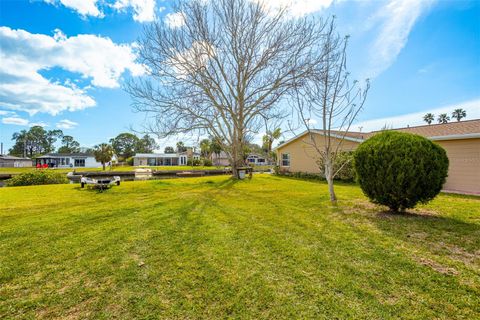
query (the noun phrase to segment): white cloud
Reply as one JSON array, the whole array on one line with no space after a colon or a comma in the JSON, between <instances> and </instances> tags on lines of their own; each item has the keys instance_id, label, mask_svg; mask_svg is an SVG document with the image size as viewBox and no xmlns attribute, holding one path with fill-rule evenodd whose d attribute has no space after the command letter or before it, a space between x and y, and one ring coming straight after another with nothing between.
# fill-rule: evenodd
<instances>
[{"instance_id":1,"label":"white cloud","mask_svg":"<svg viewBox=\"0 0 480 320\"><path fill-rule=\"evenodd\" d=\"M41 34L33 34L23 30L14 30L7 27L0 27L0 85L0 107L12 110L25 111L31 114L39 112L45 112L54 115L65 110L73 111L95 106L95 101L86 93L85 88L80 88L68 79L63 83L47 79L38 72L56 67L78 74L83 78L90 79L93 86L112 88L119 87L119 80L124 71L130 71L133 76L141 75L144 71L143 67L135 62L136 57L132 44L116 44L109 38L86 34L68 37L57 29L53 37Z\"/></svg>"},{"instance_id":2,"label":"white cloud","mask_svg":"<svg viewBox=\"0 0 480 320\"><path fill-rule=\"evenodd\" d=\"M111 7L118 11L123 12L130 8L133 12L133 20L140 22L149 22L154 21L156 17L155 13L156 5L156 0L102 0L104 1L96 0L44 0L44 2L55 5L60 4L75 11L83 17L90 16L90 17L103 18L105 15L101 9L107 7ZM165 9L163 6L157 9L161 11Z\"/></svg>"},{"instance_id":3,"label":"white cloud","mask_svg":"<svg viewBox=\"0 0 480 320\"><path fill-rule=\"evenodd\" d=\"M29 125L30 127L37 126L45 127L49 127L49 125L42 121L38 122L30 122Z\"/></svg>"},{"instance_id":4,"label":"white cloud","mask_svg":"<svg viewBox=\"0 0 480 320\"><path fill-rule=\"evenodd\" d=\"M290 14L294 17L301 17L321 10L329 7L333 2L333 0L252 0L250 1L262 2L268 9L277 10L281 8L287 7Z\"/></svg>"},{"instance_id":5,"label":"white cloud","mask_svg":"<svg viewBox=\"0 0 480 320\"><path fill-rule=\"evenodd\" d=\"M156 0L117 0L112 6L119 11L125 10L129 7L133 9L134 14L133 15L133 20L140 22L150 22L155 20L155 12Z\"/></svg>"},{"instance_id":6,"label":"white cloud","mask_svg":"<svg viewBox=\"0 0 480 320\"><path fill-rule=\"evenodd\" d=\"M427 125L423 120L423 116L427 113L432 113L436 116L442 113L446 113L450 116L453 110L457 108L461 108L467 111L467 118L464 120L473 119L480 119L480 98L474 100L462 102L440 107L429 109L423 111L397 116L383 118L364 121L354 124L351 129L353 131L357 131L359 127L362 127L362 132L367 132L381 129L385 127L390 128L399 128L409 126Z\"/></svg>"},{"instance_id":7,"label":"white cloud","mask_svg":"<svg viewBox=\"0 0 480 320\"><path fill-rule=\"evenodd\" d=\"M167 62L176 74L180 77L185 78L187 75L195 73L196 70L204 66L209 62L210 58L216 54L215 48L210 44L203 41L198 41L193 43L191 47L187 50L183 52L177 52L175 59L168 60Z\"/></svg>"},{"instance_id":8,"label":"white cloud","mask_svg":"<svg viewBox=\"0 0 480 320\"><path fill-rule=\"evenodd\" d=\"M77 11L80 15L85 16L99 17L100 18L104 16L104 15L99 9L97 5L98 0L43 0L50 4L56 4L60 3L66 7Z\"/></svg>"},{"instance_id":9,"label":"white cloud","mask_svg":"<svg viewBox=\"0 0 480 320\"><path fill-rule=\"evenodd\" d=\"M14 117L6 117L2 118L2 123L5 124L15 125L24 126L28 126L29 122L27 119L24 119L16 116Z\"/></svg>"},{"instance_id":10,"label":"white cloud","mask_svg":"<svg viewBox=\"0 0 480 320\"><path fill-rule=\"evenodd\" d=\"M165 23L171 28L178 28L183 26L184 24L185 26L185 17L183 13L181 12L178 12L174 13L170 13L165 16Z\"/></svg>"},{"instance_id":11,"label":"white cloud","mask_svg":"<svg viewBox=\"0 0 480 320\"><path fill-rule=\"evenodd\" d=\"M378 33L369 51L369 62L367 66L367 71L365 71L365 77L373 78L377 76L392 65L403 48L406 44L410 33L418 19L424 12L430 8L434 0L391 0L383 6L372 16L367 24L373 25L380 24Z\"/></svg>"},{"instance_id":12,"label":"white cloud","mask_svg":"<svg viewBox=\"0 0 480 320\"><path fill-rule=\"evenodd\" d=\"M42 121L36 122L31 122L27 119L22 118L14 113L12 112L10 116L2 118L2 123L6 124L24 126L28 126L32 127L35 126L48 127L49 125Z\"/></svg>"},{"instance_id":13,"label":"white cloud","mask_svg":"<svg viewBox=\"0 0 480 320\"><path fill-rule=\"evenodd\" d=\"M71 129L77 126L78 124L78 123L71 121L67 119L62 119L64 120L60 120L56 125L57 128L62 129Z\"/></svg>"},{"instance_id":14,"label":"white cloud","mask_svg":"<svg viewBox=\"0 0 480 320\"><path fill-rule=\"evenodd\" d=\"M16 115L15 112L3 110L0 110L0 116L12 116Z\"/></svg>"}]
</instances>

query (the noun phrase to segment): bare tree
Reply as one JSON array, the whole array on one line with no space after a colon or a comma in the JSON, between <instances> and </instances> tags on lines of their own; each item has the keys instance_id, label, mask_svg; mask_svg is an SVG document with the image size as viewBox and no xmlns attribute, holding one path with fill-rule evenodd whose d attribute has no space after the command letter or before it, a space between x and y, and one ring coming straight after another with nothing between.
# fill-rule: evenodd
<instances>
[{"instance_id":1,"label":"bare tree","mask_svg":"<svg viewBox=\"0 0 480 320\"><path fill-rule=\"evenodd\" d=\"M299 84L292 100L293 106L297 112L300 126L306 128L307 134L304 142L313 149L313 156L317 161L320 171L324 174L328 184L331 202L336 202L336 198L333 181L338 172L346 165L349 160L339 156L352 124L363 107L370 86L368 78L362 88L357 81L350 81L350 75L347 70L347 52L348 36L343 38L337 34L334 17L328 25L319 55L321 59L316 69L316 76L312 79L299 78ZM320 121L318 130L314 128L316 120ZM337 160L343 160L345 163L336 163Z\"/></svg>"},{"instance_id":2,"label":"bare tree","mask_svg":"<svg viewBox=\"0 0 480 320\"><path fill-rule=\"evenodd\" d=\"M297 79L311 76L319 62L314 51L323 36L324 22L308 18L290 19L286 9L270 11L261 2L246 0L190 0L177 2L175 8L185 25L178 27L169 26L164 22L157 22L145 28L139 47L140 60L146 66L147 76L130 82L126 88L134 99L134 108L152 115L152 120L147 129L163 137L190 132L213 137L222 144L222 148L229 156L234 176L239 177L236 168L244 165L244 147L249 137L258 132L263 122L281 117L283 113L280 102L295 85Z\"/></svg>"}]
</instances>

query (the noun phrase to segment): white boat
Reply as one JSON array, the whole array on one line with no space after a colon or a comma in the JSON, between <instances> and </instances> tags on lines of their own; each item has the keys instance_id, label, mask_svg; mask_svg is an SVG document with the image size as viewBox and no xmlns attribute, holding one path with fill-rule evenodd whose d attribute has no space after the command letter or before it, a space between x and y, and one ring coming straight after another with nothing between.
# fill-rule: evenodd
<instances>
[{"instance_id":1,"label":"white boat","mask_svg":"<svg viewBox=\"0 0 480 320\"><path fill-rule=\"evenodd\" d=\"M84 177L82 176L80 180L81 185L81 189L85 187L85 185L90 185L94 188L97 188L103 190L109 188L114 185L115 185L119 186L121 180L119 176L107 177L98 178L98 179L88 177Z\"/></svg>"}]
</instances>

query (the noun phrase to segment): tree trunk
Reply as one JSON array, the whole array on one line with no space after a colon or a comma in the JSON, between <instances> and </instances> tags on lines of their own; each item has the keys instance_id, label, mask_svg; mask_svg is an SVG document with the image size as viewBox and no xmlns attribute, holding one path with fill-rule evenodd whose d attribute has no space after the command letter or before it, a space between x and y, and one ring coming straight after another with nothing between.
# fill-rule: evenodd
<instances>
[{"instance_id":1,"label":"tree trunk","mask_svg":"<svg viewBox=\"0 0 480 320\"><path fill-rule=\"evenodd\" d=\"M330 201L333 203L337 203L337 198L334 189L333 169L332 160L328 157L325 161L325 177L327 181L329 192L330 197Z\"/></svg>"},{"instance_id":2,"label":"tree trunk","mask_svg":"<svg viewBox=\"0 0 480 320\"><path fill-rule=\"evenodd\" d=\"M336 195L334 190L334 186L333 179L332 177L328 177L327 180L329 192L330 197L330 201L333 203L336 203L337 201Z\"/></svg>"},{"instance_id":3,"label":"tree trunk","mask_svg":"<svg viewBox=\"0 0 480 320\"><path fill-rule=\"evenodd\" d=\"M105 163L103 162L102 161L103 171L105 171Z\"/></svg>"},{"instance_id":4,"label":"tree trunk","mask_svg":"<svg viewBox=\"0 0 480 320\"><path fill-rule=\"evenodd\" d=\"M232 177L235 179L239 179L238 167L239 168L244 166L243 151L243 146L241 138L237 139L235 139L232 148L232 159L231 163L232 171Z\"/></svg>"},{"instance_id":5,"label":"tree trunk","mask_svg":"<svg viewBox=\"0 0 480 320\"><path fill-rule=\"evenodd\" d=\"M239 151L238 153L238 147L234 147L234 149L236 149L232 154L232 165L231 163L232 171L232 177L236 179L239 179L238 167L239 168L244 166L243 159L243 157Z\"/></svg>"}]
</instances>

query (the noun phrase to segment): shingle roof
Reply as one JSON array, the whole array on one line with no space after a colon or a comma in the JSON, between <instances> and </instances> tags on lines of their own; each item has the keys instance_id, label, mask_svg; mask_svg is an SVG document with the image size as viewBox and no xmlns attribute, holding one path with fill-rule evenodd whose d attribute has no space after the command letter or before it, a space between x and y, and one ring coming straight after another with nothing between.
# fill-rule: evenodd
<instances>
[{"instance_id":1,"label":"shingle roof","mask_svg":"<svg viewBox=\"0 0 480 320\"><path fill-rule=\"evenodd\" d=\"M456 122L452 122L444 124L436 124L419 126L393 129L391 130L406 132L421 135L427 137L449 136L458 135L463 135L467 134L480 133L480 119L474 119L476 120L471 120ZM375 131L367 134L370 136L380 131Z\"/></svg>"},{"instance_id":2,"label":"shingle roof","mask_svg":"<svg viewBox=\"0 0 480 320\"><path fill-rule=\"evenodd\" d=\"M444 124L434 124L411 127L391 129L390 130L405 132L420 135L435 140L449 140L458 139L464 136L464 138L468 136L472 138L480 136L480 119L476 119L472 120L469 120L457 122L452 122ZM382 130L375 131L362 133L363 132L348 132L345 136L347 140L361 142L382 131ZM280 145L274 148L274 150L284 146L299 138L307 133L307 131L303 132L303 133L292 138ZM331 130L331 135L335 137L335 135L342 137L345 132ZM323 130L311 130L322 135Z\"/></svg>"},{"instance_id":3,"label":"shingle roof","mask_svg":"<svg viewBox=\"0 0 480 320\"><path fill-rule=\"evenodd\" d=\"M36 158L41 158L58 157L94 157L94 155L89 153L50 153Z\"/></svg>"},{"instance_id":4,"label":"shingle roof","mask_svg":"<svg viewBox=\"0 0 480 320\"><path fill-rule=\"evenodd\" d=\"M13 156L9 155L0 155L0 159L9 160L31 160L30 158L26 158Z\"/></svg>"}]
</instances>

